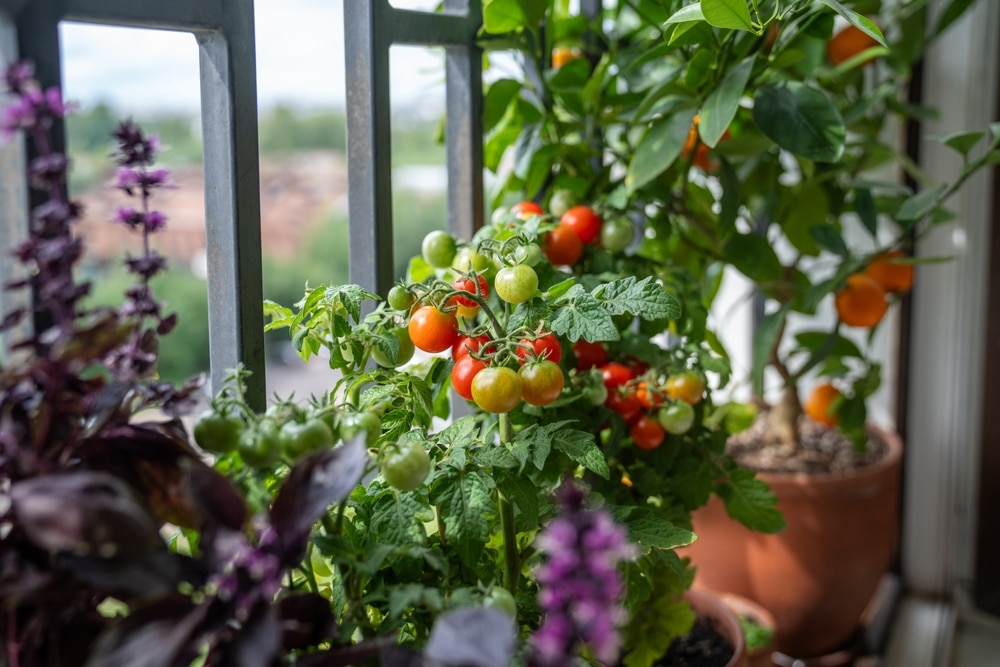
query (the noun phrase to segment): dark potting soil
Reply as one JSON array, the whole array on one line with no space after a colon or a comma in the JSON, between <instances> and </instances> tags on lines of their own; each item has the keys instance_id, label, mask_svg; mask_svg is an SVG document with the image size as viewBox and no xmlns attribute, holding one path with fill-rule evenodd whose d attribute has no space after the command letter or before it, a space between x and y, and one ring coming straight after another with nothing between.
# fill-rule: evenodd
<instances>
[{"instance_id":1,"label":"dark potting soil","mask_svg":"<svg viewBox=\"0 0 1000 667\"><path fill-rule=\"evenodd\" d=\"M714 630L706 619L699 617L692 629L688 634L673 641L664 656L654 663L654 667L724 667L734 655L734 647L721 635Z\"/></svg>"},{"instance_id":2,"label":"dark potting soil","mask_svg":"<svg viewBox=\"0 0 1000 667\"><path fill-rule=\"evenodd\" d=\"M863 451L856 450L852 441L837 430L818 423L803 415L800 421L801 447L792 456L775 447L767 446L764 439L767 412L763 409L750 428L731 437L727 443L727 450L741 466L760 472L803 473L832 473L847 472L869 466L885 457L889 450L887 443L874 431L868 431L868 443Z\"/></svg>"}]
</instances>

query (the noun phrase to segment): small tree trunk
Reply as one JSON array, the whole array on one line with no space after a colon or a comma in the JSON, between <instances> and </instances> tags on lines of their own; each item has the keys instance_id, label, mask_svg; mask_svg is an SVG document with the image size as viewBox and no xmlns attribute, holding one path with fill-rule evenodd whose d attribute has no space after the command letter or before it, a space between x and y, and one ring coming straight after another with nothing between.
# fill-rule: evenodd
<instances>
[{"instance_id":1,"label":"small tree trunk","mask_svg":"<svg viewBox=\"0 0 1000 667\"><path fill-rule=\"evenodd\" d=\"M783 391L780 400L771 409L768 415L767 428L765 436L768 444L780 447L783 453L787 455L793 455L800 447L800 436L798 426L799 419L802 413L802 408L795 384L788 384Z\"/></svg>"}]
</instances>

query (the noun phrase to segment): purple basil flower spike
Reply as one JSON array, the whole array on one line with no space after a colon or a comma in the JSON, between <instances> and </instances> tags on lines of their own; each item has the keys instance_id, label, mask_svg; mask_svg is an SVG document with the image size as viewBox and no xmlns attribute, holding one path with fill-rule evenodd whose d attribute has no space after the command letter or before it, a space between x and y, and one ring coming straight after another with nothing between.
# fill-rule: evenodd
<instances>
[{"instance_id":1,"label":"purple basil flower spike","mask_svg":"<svg viewBox=\"0 0 1000 667\"><path fill-rule=\"evenodd\" d=\"M540 589L538 599L545 616L542 624L531 638L534 664L544 667L571 667L576 664L576 655L584 645L588 646L594 657L603 664L614 664L618 658L620 639L617 628L626 619L621 603L623 587L618 570L619 563L635 557L635 547L628 542L626 530L614 521L607 511L599 509L586 509L583 504L584 493L570 482L565 482L558 491L562 511L537 538L536 545L546 557L536 576Z\"/></svg>"}]
</instances>

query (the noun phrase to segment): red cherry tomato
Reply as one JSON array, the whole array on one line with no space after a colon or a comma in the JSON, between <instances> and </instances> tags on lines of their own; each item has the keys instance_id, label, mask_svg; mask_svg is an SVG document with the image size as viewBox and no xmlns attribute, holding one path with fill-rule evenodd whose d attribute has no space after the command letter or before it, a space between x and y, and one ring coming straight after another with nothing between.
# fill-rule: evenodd
<instances>
[{"instance_id":1,"label":"red cherry tomato","mask_svg":"<svg viewBox=\"0 0 1000 667\"><path fill-rule=\"evenodd\" d=\"M547 333L533 340L525 339L520 339L516 354L521 365L533 359L546 359L556 364L560 362L562 355L562 347L557 337L551 333Z\"/></svg>"},{"instance_id":2,"label":"red cherry tomato","mask_svg":"<svg viewBox=\"0 0 1000 667\"><path fill-rule=\"evenodd\" d=\"M604 346L599 343L580 340L573 344L572 348L576 361L576 369L582 371L587 370L604 365L608 360L608 354Z\"/></svg>"},{"instance_id":3,"label":"red cherry tomato","mask_svg":"<svg viewBox=\"0 0 1000 667\"><path fill-rule=\"evenodd\" d=\"M640 381L637 387L636 394L638 400L643 407L648 410L657 409L664 403L664 398L658 387L651 387L646 381Z\"/></svg>"},{"instance_id":4,"label":"red cherry tomato","mask_svg":"<svg viewBox=\"0 0 1000 667\"><path fill-rule=\"evenodd\" d=\"M416 347L424 351L434 353L449 349L454 343L458 336L457 321L454 313L446 313L433 306L425 305L413 312L408 327L410 338Z\"/></svg>"},{"instance_id":5,"label":"red cherry tomato","mask_svg":"<svg viewBox=\"0 0 1000 667\"><path fill-rule=\"evenodd\" d=\"M535 202L529 200L527 201L523 201L511 207L510 212L517 218L521 220L525 220L534 215L543 216L544 212L540 205Z\"/></svg>"},{"instance_id":6,"label":"red cherry tomato","mask_svg":"<svg viewBox=\"0 0 1000 667\"><path fill-rule=\"evenodd\" d=\"M452 369L451 376L452 386L459 395L467 400L473 400L472 389L471 391L472 382L475 376L487 366L483 361L467 355L457 360Z\"/></svg>"},{"instance_id":7,"label":"red cherry tomato","mask_svg":"<svg viewBox=\"0 0 1000 667\"><path fill-rule=\"evenodd\" d=\"M631 422L639 416L642 408L634 392L624 392L616 389L608 391L606 402L606 406L610 409L616 412L627 422Z\"/></svg>"},{"instance_id":8,"label":"red cherry tomato","mask_svg":"<svg viewBox=\"0 0 1000 667\"><path fill-rule=\"evenodd\" d=\"M644 414L635 421L630 428L630 435L636 446L642 449L649 450L658 448L663 442L665 438L665 432L663 428L656 417Z\"/></svg>"},{"instance_id":9,"label":"red cherry tomato","mask_svg":"<svg viewBox=\"0 0 1000 667\"><path fill-rule=\"evenodd\" d=\"M604 385L610 390L616 389L626 384L635 377L634 372L629 367L617 362L611 362L604 365L600 368Z\"/></svg>"},{"instance_id":10,"label":"red cherry tomato","mask_svg":"<svg viewBox=\"0 0 1000 667\"><path fill-rule=\"evenodd\" d=\"M472 278L459 278L453 282L452 287L455 290L468 293L472 295L477 295L477 281L478 283L478 295L484 299L488 297L489 293L489 286L485 277L479 274L474 281ZM456 295L449 300L450 305L451 304L468 308L478 308L479 304L471 298L460 295Z\"/></svg>"},{"instance_id":11,"label":"red cherry tomato","mask_svg":"<svg viewBox=\"0 0 1000 667\"><path fill-rule=\"evenodd\" d=\"M457 361L473 352L479 352L488 353L493 346L487 345L493 341L488 334L483 334L473 337L459 335L452 348L452 358Z\"/></svg>"},{"instance_id":12,"label":"red cherry tomato","mask_svg":"<svg viewBox=\"0 0 1000 667\"><path fill-rule=\"evenodd\" d=\"M584 244L594 243L599 237L602 224L602 220L593 209L585 205L579 205L571 208L564 213L560 219L560 226L569 228L577 235Z\"/></svg>"},{"instance_id":13,"label":"red cherry tomato","mask_svg":"<svg viewBox=\"0 0 1000 667\"><path fill-rule=\"evenodd\" d=\"M554 362L547 360L528 363L517 372L521 379L522 391L522 398L528 403L535 406L545 406L555 401L560 395L563 389L565 379L562 369Z\"/></svg>"},{"instance_id":14,"label":"red cherry tomato","mask_svg":"<svg viewBox=\"0 0 1000 667\"><path fill-rule=\"evenodd\" d=\"M551 263L558 266L571 266L579 260L583 253L584 245L579 236L569 227L560 226L545 235L543 242L542 250Z\"/></svg>"}]
</instances>

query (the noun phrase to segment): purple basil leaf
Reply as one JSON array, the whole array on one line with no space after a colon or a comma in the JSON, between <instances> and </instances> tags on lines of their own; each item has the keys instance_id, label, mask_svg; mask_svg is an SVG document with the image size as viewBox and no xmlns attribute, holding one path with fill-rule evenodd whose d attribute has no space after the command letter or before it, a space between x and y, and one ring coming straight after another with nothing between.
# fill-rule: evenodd
<instances>
[{"instance_id":1,"label":"purple basil leaf","mask_svg":"<svg viewBox=\"0 0 1000 667\"><path fill-rule=\"evenodd\" d=\"M303 459L293 467L272 506L270 514L271 523L278 537L278 553L284 565L289 566L300 561L304 555L308 536L315 522L334 504L346 499L362 477L367 459L363 432L337 448L315 453Z\"/></svg>"},{"instance_id":2,"label":"purple basil leaf","mask_svg":"<svg viewBox=\"0 0 1000 667\"><path fill-rule=\"evenodd\" d=\"M281 628L271 605L265 601L261 600L256 604L235 640L232 650L235 665L242 667L270 667L278 654L281 643Z\"/></svg>"},{"instance_id":3,"label":"purple basil leaf","mask_svg":"<svg viewBox=\"0 0 1000 667\"><path fill-rule=\"evenodd\" d=\"M421 655L417 652L397 646L395 637L377 637L360 643L337 648L303 657L295 662L296 667L346 667L371 664L378 657L383 667L423 667Z\"/></svg>"},{"instance_id":4,"label":"purple basil leaf","mask_svg":"<svg viewBox=\"0 0 1000 667\"><path fill-rule=\"evenodd\" d=\"M230 480L225 476L197 460L185 459L180 462L180 467L185 473L192 503L204 519L201 528L220 526L236 531L241 530L247 519L248 511L244 498Z\"/></svg>"},{"instance_id":5,"label":"purple basil leaf","mask_svg":"<svg viewBox=\"0 0 1000 667\"><path fill-rule=\"evenodd\" d=\"M204 619L208 605L195 606L189 599L178 595L161 600L133 612L118 623L99 639L85 667L173 667L180 664L179 656L186 655L190 644L197 638L197 633Z\"/></svg>"},{"instance_id":6,"label":"purple basil leaf","mask_svg":"<svg viewBox=\"0 0 1000 667\"><path fill-rule=\"evenodd\" d=\"M429 664L435 667L509 667L515 649L517 638L514 621L506 614L496 609L485 607L463 607L445 613L436 619L425 649L424 654Z\"/></svg>"},{"instance_id":7,"label":"purple basil leaf","mask_svg":"<svg viewBox=\"0 0 1000 667\"><path fill-rule=\"evenodd\" d=\"M316 593L306 593L302 594L293 594L278 600L278 613L282 634L282 647L287 650L308 648L335 637L337 629L334 616L329 601Z\"/></svg>"},{"instance_id":8,"label":"purple basil leaf","mask_svg":"<svg viewBox=\"0 0 1000 667\"><path fill-rule=\"evenodd\" d=\"M127 415L127 411L123 410L123 405L132 387L125 383L118 382L102 387L89 409L90 416L86 423L84 437L88 437L99 432L109 425L115 416L125 414Z\"/></svg>"}]
</instances>

